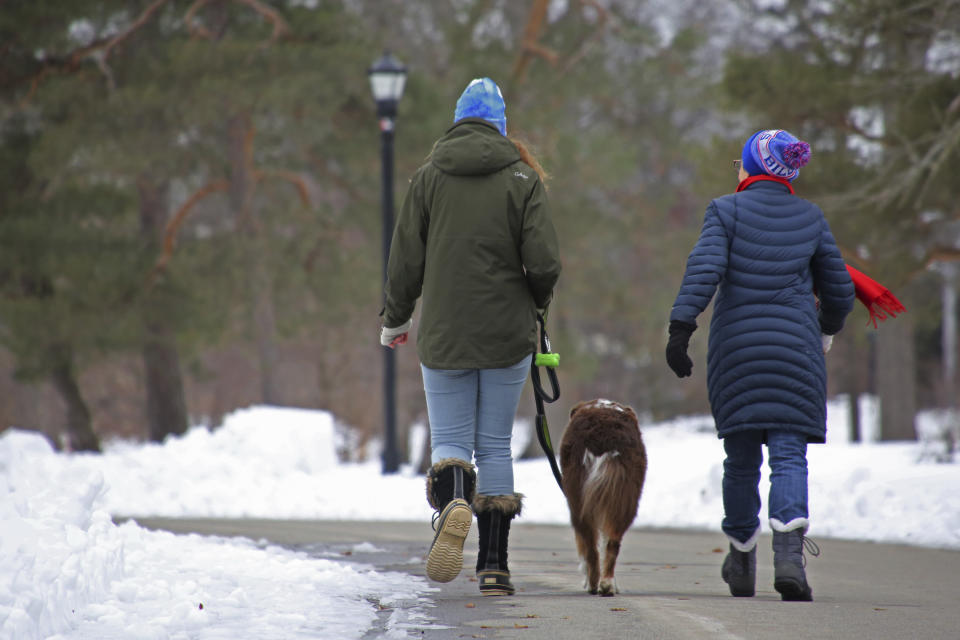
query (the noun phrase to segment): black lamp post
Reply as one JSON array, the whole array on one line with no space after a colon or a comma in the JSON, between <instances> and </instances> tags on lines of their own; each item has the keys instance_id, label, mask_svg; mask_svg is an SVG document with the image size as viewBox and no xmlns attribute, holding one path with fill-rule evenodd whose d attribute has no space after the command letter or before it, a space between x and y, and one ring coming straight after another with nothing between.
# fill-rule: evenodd
<instances>
[{"instance_id":1,"label":"black lamp post","mask_svg":"<svg viewBox=\"0 0 960 640\"><path fill-rule=\"evenodd\" d=\"M406 68L390 52L385 52L368 70L372 93L376 102L381 134L382 178L383 281L386 281L387 266L393 229L394 207L393 184L393 132L398 103L403 94L406 77ZM398 472L399 458L397 449L396 432L395 354L393 349L384 348L384 405L385 439L382 462L382 472L386 474Z\"/></svg>"}]
</instances>

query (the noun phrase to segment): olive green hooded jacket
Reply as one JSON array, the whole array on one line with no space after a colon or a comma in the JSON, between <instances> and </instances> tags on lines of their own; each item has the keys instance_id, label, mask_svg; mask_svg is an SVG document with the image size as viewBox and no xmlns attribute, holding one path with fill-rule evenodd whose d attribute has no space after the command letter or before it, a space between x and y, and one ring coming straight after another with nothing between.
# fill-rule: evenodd
<instances>
[{"instance_id":1,"label":"olive green hooded jacket","mask_svg":"<svg viewBox=\"0 0 960 640\"><path fill-rule=\"evenodd\" d=\"M561 269L556 232L550 219L545 189L535 171L522 160L514 144L482 119L467 118L456 123L436 144L428 162L414 174L396 222L388 261L385 294L384 327L399 327L412 317L416 301L422 294L421 315L417 335L418 357L426 367L438 369L500 368L512 365L536 350L536 311L547 307Z\"/></svg>"}]
</instances>

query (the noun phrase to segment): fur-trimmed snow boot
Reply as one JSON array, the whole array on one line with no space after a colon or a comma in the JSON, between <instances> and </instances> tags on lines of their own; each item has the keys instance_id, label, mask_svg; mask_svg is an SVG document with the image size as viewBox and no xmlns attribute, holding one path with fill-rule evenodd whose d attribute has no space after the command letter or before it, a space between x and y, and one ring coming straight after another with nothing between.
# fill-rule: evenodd
<instances>
[{"instance_id":1,"label":"fur-trimmed snow boot","mask_svg":"<svg viewBox=\"0 0 960 640\"><path fill-rule=\"evenodd\" d=\"M805 567L804 548L810 551L811 555L818 556L820 552L819 547L811 540L805 537L806 528L796 528L789 531L782 531L774 530L773 535L774 565L775 576L774 587L781 595L782 601L813 601L812 590L807 581L805 573Z\"/></svg>"},{"instance_id":2,"label":"fur-trimmed snow boot","mask_svg":"<svg viewBox=\"0 0 960 640\"><path fill-rule=\"evenodd\" d=\"M747 541L743 542L727 534L730 544L728 553L724 560L721 571L722 579L728 584L731 595L735 597L751 597L755 596L756 570L756 547L760 532L760 527L757 528Z\"/></svg>"},{"instance_id":3,"label":"fur-trimmed snow boot","mask_svg":"<svg viewBox=\"0 0 960 640\"><path fill-rule=\"evenodd\" d=\"M463 565L463 547L471 525L473 517L470 505L474 497L476 475L472 464L458 458L445 458L434 464L427 473L427 497L429 504L438 512L434 517L435 534L427 556L426 573L430 579L439 582L451 582L460 572Z\"/></svg>"},{"instance_id":4,"label":"fur-trimmed snow boot","mask_svg":"<svg viewBox=\"0 0 960 640\"><path fill-rule=\"evenodd\" d=\"M729 547L729 551L722 565L721 574L723 580L728 584L731 595L735 597L753 597L755 593L756 571L756 544L748 551L739 550L731 543Z\"/></svg>"},{"instance_id":5,"label":"fur-trimmed snow boot","mask_svg":"<svg viewBox=\"0 0 960 640\"><path fill-rule=\"evenodd\" d=\"M477 495L473 503L473 508L478 520L479 550L476 570L481 595L488 596L513 595L516 591L510 580L510 574L507 561L509 533L512 519L521 513L522 505L522 494L493 496Z\"/></svg>"}]
</instances>

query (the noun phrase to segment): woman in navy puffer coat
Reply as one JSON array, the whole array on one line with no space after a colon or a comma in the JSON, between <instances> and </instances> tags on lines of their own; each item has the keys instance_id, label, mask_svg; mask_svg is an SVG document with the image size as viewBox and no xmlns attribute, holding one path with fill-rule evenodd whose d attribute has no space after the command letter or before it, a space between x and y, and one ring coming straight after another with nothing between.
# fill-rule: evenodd
<instances>
[{"instance_id":1,"label":"woman in navy puffer coat","mask_svg":"<svg viewBox=\"0 0 960 640\"><path fill-rule=\"evenodd\" d=\"M707 208L700 238L689 257L683 281L671 313L667 361L678 377L689 376L693 365L685 350L697 320L716 293L708 343L707 382L711 407L727 456L724 463L723 494L725 516L721 526L732 544L721 573L734 596L754 596L760 503L758 488L763 444L768 446L771 485L767 511L774 534L775 586L785 600L811 600L813 596L804 574L802 552L808 526L806 444L826 441L826 350L854 304L854 286L823 214L816 205L794 195L791 183L811 155L808 144L779 129L754 133L744 147L738 192L714 199Z\"/></svg>"}]
</instances>

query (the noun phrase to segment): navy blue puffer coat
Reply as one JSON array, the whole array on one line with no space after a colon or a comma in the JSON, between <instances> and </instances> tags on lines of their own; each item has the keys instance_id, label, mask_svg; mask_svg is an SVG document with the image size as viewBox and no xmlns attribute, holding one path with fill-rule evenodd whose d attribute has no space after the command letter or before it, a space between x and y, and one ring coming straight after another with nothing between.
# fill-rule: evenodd
<instances>
[{"instance_id":1,"label":"navy blue puffer coat","mask_svg":"<svg viewBox=\"0 0 960 640\"><path fill-rule=\"evenodd\" d=\"M707 380L710 403L720 438L747 429L793 429L807 434L809 442L824 442L826 433L826 369L820 334L837 334L854 303L854 286L822 211L814 204L792 194L789 185L771 180L759 180L738 193L722 196L709 203L699 239L688 259L686 271L669 319L693 324L716 293L708 343Z\"/></svg>"}]
</instances>

